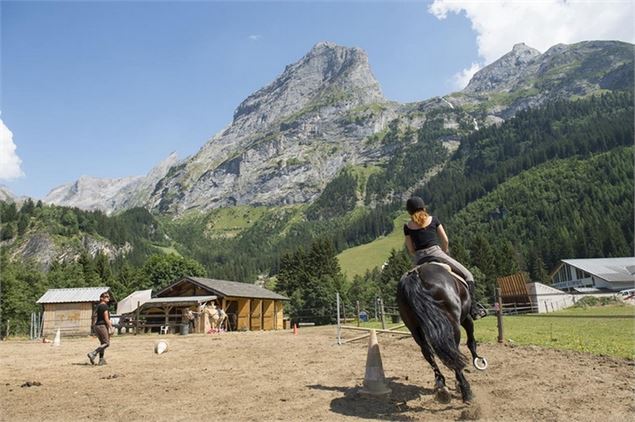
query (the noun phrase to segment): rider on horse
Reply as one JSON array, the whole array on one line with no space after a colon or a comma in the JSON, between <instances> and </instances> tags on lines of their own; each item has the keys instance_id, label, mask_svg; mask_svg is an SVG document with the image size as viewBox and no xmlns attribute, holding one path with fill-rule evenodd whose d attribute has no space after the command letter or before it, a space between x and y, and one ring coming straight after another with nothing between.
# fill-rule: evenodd
<instances>
[{"instance_id":1,"label":"rider on horse","mask_svg":"<svg viewBox=\"0 0 635 422\"><path fill-rule=\"evenodd\" d=\"M434 260L449 265L453 271L463 278L467 283L471 301L470 315L476 320L488 314L482 306L476 303L474 295L475 289L474 277L463 265L448 255L449 240L441 222L436 217L429 214L422 198L415 196L407 200L406 207L411 217L411 221L404 225L405 242L409 253L413 258L413 262L417 265Z\"/></svg>"}]
</instances>

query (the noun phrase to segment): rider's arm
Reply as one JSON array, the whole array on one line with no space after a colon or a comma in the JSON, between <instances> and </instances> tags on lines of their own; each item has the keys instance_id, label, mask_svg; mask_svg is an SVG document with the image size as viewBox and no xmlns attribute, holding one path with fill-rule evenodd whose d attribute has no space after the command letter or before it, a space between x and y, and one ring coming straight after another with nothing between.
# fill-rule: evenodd
<instances>
[{"instance_id":1,"label":"rider's arm","mask_svg":"<svg viewBox=\"0 0 635 422\"><path fill-rule=\"evenodd\" d=\"M441 249L446 253L448 253L449 247L449 241L446 233L442 225L438 225L437 230L437 235L439 239Z\"/></svg>"},{"instance_id":2,"label":"rider's arm","mask_svg":"<svg viewBox=\"0 0 635 422\"><path fill-rule=\"evenodd\" d=\"M414 246L412 240L410 236L405 236L405 243L408 251L411 256L414 256L416 252L415 251Z\"/></svg>"}]
</instances>

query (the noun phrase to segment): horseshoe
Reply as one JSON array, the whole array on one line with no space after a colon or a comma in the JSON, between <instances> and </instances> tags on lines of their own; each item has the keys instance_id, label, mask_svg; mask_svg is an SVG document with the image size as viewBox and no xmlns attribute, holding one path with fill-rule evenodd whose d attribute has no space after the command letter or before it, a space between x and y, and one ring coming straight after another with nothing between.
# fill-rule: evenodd
<instances>
[{"instance_id":1,"label":"horseshoe","mask_svg":"<svg viewBox=\"0 0 635 422\"><path fill-rule=\"evenodd\" d=\"M473 359L473 364L476 369L483 371L488 368L488 363L486 359L482 357L477 357Z\"/></svg>"}]
</instances>

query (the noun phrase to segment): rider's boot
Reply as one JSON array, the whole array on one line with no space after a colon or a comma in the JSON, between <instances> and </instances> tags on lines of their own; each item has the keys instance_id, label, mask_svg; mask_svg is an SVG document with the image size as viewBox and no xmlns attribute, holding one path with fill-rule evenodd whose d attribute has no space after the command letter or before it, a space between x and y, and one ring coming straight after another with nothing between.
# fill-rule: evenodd
<instances>
[{"instance_id":1,"label":"rider's boot","mask_svg":"<svg viewBox=\"0 0 635 422\"><path fill-rule=\"evenodd\" d=\"M477 320L483 317L487 316L487 312L485 308L481 305L476 302L475 297L475 285L474 281L468 281L468 290L470 295L471 301L470 314L473 320Z\"/></svg>"}]
</instances>

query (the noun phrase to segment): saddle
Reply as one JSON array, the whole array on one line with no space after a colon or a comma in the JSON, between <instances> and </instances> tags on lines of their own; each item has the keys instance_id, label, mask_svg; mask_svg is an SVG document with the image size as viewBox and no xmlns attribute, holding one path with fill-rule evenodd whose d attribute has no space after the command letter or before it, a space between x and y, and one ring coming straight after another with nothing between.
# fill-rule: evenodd
<instances>
[{"instance_id":1,"label":"saddle","mask_svg":"<svg viewBox=\"0 0 635 422\"><path fill-rule=\"evenodd\" d=\"M433 256L422 257L417 263L417 266L426 265L435 265L439 266L443 268L448 272L456 279L464 285L469 291L469 285L463 277L452 271L452 268L446 263L442 261L438 258Z\"/></svg>"}]
</instances>

